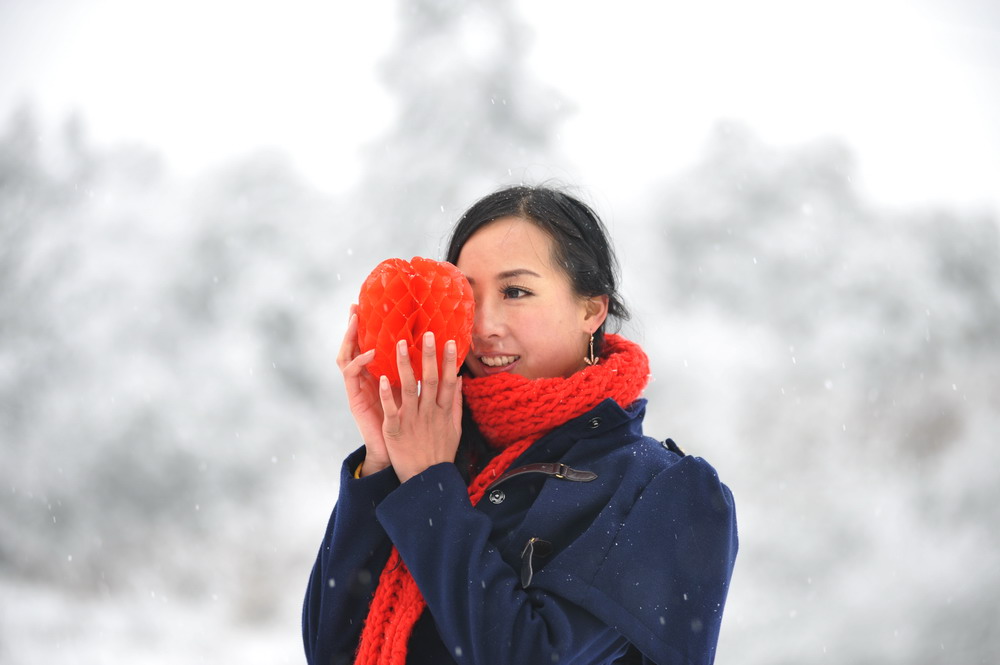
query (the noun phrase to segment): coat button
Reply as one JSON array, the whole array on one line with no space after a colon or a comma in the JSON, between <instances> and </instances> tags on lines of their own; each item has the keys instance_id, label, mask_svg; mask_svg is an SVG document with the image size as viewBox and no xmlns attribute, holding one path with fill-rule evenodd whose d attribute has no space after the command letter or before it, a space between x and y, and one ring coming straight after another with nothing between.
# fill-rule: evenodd
<instances>
[{"instance_id":1,"label":"coat button","mask_svg":"<svg viewBox=\"0 0 1000 665\"><path fill-rule=\"evenodd\" d=\"M505 499L505 494L502 490L496 489L491 491L489 495L489 500L494 504L498 504L502 503Z\"/></svg>"},{"instance_id":2,"label":"coat button","mask_svg":"<svg viewBox=\"0 0 1000 665\"><path fill-rule=\"evenodd\" d=\"M601 424L601 418L597 417L591 418L588 424L591 429L597 429Z\"/></svg>"}]
</instances>

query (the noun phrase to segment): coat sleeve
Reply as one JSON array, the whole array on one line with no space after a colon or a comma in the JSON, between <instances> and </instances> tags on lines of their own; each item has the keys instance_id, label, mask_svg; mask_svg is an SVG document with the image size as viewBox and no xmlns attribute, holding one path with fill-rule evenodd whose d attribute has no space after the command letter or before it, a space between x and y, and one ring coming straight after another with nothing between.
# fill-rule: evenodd
<instances>
[{"instance_id":1,"label":"coat sleeve","mask_svg":"<svg viewBox=\"0 0 1000 665\"><path fill-rule=\"evenodd\" d=\"M354 471L364 458L364 448L347 457L341 469L339 495L309 580L303 605L302 628L307 662L311 664L352 663L364 620L380 573L389 555L392 546L385 531L376 519L374 507L400 484L391 468L364 478L354 479Z\"/></svg>"},{"instance_id":2,"label":"coat sleeve","mask_svg":"<svg viewBox=\"0 0 1000 665\"><path fill-rule=\"evenodd\" d=\"M520 572L511 567L490 542L491 520L471 505L464 482L453 464L439 464L410 479L387 497L377 508L377 515L414 578L423 595L445 645L458 663L498 664L610 662L612 656L624 652L627 642L618 632L575 603L542 590L520 587Z\"/></svg>"}]
</instances>

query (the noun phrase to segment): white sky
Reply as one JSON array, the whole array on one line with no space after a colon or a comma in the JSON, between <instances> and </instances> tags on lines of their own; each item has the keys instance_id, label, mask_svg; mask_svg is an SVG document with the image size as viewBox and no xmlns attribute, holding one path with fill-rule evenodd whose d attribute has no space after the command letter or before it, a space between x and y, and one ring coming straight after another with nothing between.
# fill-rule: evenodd
<instances>
[{"instance_id":1,"label":"white sky","mask_svg":"<svg viewBox=\"0 0 1000 665\"><path fill-rule=\"evenodd\" d=\"M535 35L528 58L537 77L561 91L578 109L561 131L559 147L577 164L584 189L598 191L602 200L628 196L696 159L711 126L719 119L742 120L771 143L791 145L818 136L842 135L856 148L868 191L890 203L938 201L1000 207L1000 9L985 0L842 0L818 2L788 0L673 2L518 2ZM348 186L358 172L358 146L380 134L392 120L392 106L373 69L395 39L395 2L351 3L349 7L321 0L128 2L124 0L0 0L0 118L22 100L29 100L53 127L70 110L82 111L95 141L138 140L164 152L176 169L194 173L263 145L284 149L316 184L335 190Z\"/></svg>"}]
</instances>

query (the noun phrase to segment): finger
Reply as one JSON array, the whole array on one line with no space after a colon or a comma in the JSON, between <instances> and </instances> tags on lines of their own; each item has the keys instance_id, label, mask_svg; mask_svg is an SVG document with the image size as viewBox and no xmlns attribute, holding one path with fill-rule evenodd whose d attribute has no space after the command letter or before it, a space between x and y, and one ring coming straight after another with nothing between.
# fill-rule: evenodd
<instances>
[{"instance_id":1,"label":"finger","mask_svg":"<svg viewBox=\"0 0 1000 665\"><path fill-rule=\"evenodd\" d=\"M349 403L353 409L355 405L372 404L376 397L376 379L370 372L366 370L366 366L374 359L375 354L373 350L357 357L342 370L342 374Z\"/></svg>"},{"instance_id":2,"label":"finger","mask_svg":"<svg viewBox=\"0 0 1000 665\"><path fill-rule=\"evenodd\" d=\"M442 408L451 408L453 402L458 380L457 373L457 348L454 340L450 340L445 343L442 364L442 375L440 383L439 391L437 395L437 404Z\"/></svg>"},{"instance_id":3,"label":"finger","mask_svg":"<svg viewBox=\"0 0 1000 665\"><path fill-rule=\"evenodd\" d=\"M388 378L383 374L379 380L379 397L382 405L383 413L383 436L389 438L398 438L400 431L399 409L394 398Z\"/></svg>"},{"instance_id":4,"label":"finger","mask_svg":"<svg viewBox=\"0 0 1000 665\"><path fill-rule=\"evenodd\" d=\"M371 349L365 353L361 353L357 338L358 318L356 313L352 313L344 339L338 354L337 361L339 368L346 374L350 371L355 374L359 372L361 367L371 362L374 358L375 350ZM351 364L356 366L351 370ZM352 310L357 308L352 306Z\"/></svg>"},{"instance_id":5,"label":"finger","mask_svg":"<svg viewBox=\"0 0 1000 665\"><path fill-rule=\"evenodd\" d=\"M433 332L428 331L423 335L422 352L422 380L421 393L427 401L429 399L431 404L436 403L439 379L435 339Z\"/></svg>"},{"instance_id":6,"label":"finger","mask_svg":"<svg viewBox=\"0 0 1000 665\"><path fill-rule=\"evenodd\" d=\"M347 328L345 335L337 355L337 363L339 368L343 370L353 359L358 350L357 329L358 331L358 319L356 311L356 306L352 305Z\"/></svg>"},{"instance_id":7,"label":"finger","mask_svg":"<svg viewBox=\"0 0 1000 665\"><path fill-rule=\"evenodd\" d=\"M413 372L409 356L408 343L404 340L400 340L397 344L397 367L400 379L402 408L405 408L410 405L415 407L417 401L418 391L417 382Z\"/></svg>"},{"instance_id":8,"label":"finger","mask_svg":"<svg viewBox=\"0 0 1000 665\"><path fill-rule=\"evenodd\" d=\"M345 376L353 376L360 375L363 369L373 361L375 357L375 349L372 349L355 357L347 366L342 369Z\"/></svg>"},{"instance_id":9,"label":"finger","mask_svg":"<svg viewBox=\"0 0 1000 665\"><path fill-rule=\"evenodd\" d=\"M360 355L356 355L359 350L356 343L357 315L352 313L344 341L338 354L337 363L342 373L349 397L359 394L363 389L362 383L364 367L373 361L376 352L372 349Z\"/></svg>"}]
</instances>

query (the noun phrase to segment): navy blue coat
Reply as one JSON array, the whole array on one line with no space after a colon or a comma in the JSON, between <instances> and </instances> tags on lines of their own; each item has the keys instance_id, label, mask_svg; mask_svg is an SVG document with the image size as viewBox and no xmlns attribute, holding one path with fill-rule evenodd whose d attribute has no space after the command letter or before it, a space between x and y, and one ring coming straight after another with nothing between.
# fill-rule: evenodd
<instances>
[{"instance_id":1,"label":"navy blue coat","mask_svg":"<svg viewBox=\"0 0 1000 665\"><path fill-rule=\"evenodd\" d=\"M732 495L708 463L641 434L645 399L624 410L609 398L590 412L563 425L536 442L511 465L511 471L533 464L557 462L571 468L535 467L494 484L477 506L471 506L464 481L453 464L438 464L400 485L391 469L357 480L352 472L363 459L363 448L350 455L342 468L340 494L310 579L302 612L305 648L309 664L351 663L379 575L394 543L428 603L408 643L408 663L463 663L488 664L653 662L662 665L712 663L737 547L736 520Z\"/></svg>"}]
</instances>

